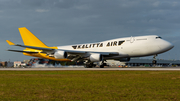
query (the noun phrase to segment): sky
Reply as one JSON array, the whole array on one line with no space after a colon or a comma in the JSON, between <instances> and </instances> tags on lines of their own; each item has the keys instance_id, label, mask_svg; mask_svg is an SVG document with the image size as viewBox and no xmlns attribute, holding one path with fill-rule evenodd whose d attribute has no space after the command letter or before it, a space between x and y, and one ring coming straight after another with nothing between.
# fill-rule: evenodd
<instances>
[{"instance_id":1,"label":"sky","mask_svg":"<svg viewBox=\"0 0 180 101\"><path fill-rule=\"evenodd\" d=\"M56 46L95 42L103 41L115 38L128 37L133 36L152 35L156 35L160 36L164 39L174 44L175 47L171 50L165 53L159 55L157 58L162 59L176 59L180 60L180 20L180 0L0 0L0 61L20 61L31 58L33 57L25 56L21 53L18 53L6 51L8 49L18 49L23 50L23 48L13 47L15 46L9 46L6 42L7 39L15 43L19 44L23 44L21 37L18 30L19 27L25 27L27 28L48 46ZM152 58L152 56L146 58Z\"/></svg>"}]
</instances>

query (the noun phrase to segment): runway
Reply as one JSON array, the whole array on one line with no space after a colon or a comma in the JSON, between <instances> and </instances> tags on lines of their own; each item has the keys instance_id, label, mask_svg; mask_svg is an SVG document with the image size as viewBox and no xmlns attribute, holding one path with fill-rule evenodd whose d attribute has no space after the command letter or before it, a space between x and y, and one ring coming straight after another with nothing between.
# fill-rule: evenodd
<instances>
[{"instance_id":1,"label":"runway","mask_svg":"<svg viewBox=\"0 0 180 101\"><path fill-rule=\"evenodd\" d=\"M86 70L84 71L89 70L97 70L101 71L106 70L112 71L110 70L121 71L180 71L180 67L174 67L158 68L153 68L155 67L149 68L145 68L141 67L141 68L136 67L132 68L88 68L78 67L74 68L70 67L64 68L60 67L58 68L0 68L0 71L6 70L7 71L59 71L63 70L61 71L66 70Z\"/></svg>"}]
</instances>

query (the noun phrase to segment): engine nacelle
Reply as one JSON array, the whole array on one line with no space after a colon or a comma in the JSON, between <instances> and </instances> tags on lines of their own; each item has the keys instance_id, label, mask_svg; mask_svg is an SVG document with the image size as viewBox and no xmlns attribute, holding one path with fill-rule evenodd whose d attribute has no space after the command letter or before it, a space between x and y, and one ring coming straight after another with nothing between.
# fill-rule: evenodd
<instances>
[{"instance_id":1,"label":"engine nacelle","mask_svg":"<svg viewBox=\"0 0 180 101\"><path fill-rule=\"evenodd\" d=\"M56 51L54 54L54 58L58 59L62 59L67 58L67 53L64 51Z\"/></svg>"},{"instance_id":2,"label":"engine nacelle","mask_svg":"<svg viewBox=\"0 0 180 101\"><path fill-rule=\"evenodd\" d=\"M91 62L98 62L103 60L103 58L101 54L94 54L90 55L90 58L89 58Z\"/></svg>"},{"instance_id":3,"label":"engine nacelle","mask_svg":"<svg viewBox=\"0 0 180 101\"><path fill-rule=\"evenodd\" d=\"M129 62L130 60L130 58L121 58L119 59L118 60L118 61L123 62Z\"/></svg>"}]
</instances>

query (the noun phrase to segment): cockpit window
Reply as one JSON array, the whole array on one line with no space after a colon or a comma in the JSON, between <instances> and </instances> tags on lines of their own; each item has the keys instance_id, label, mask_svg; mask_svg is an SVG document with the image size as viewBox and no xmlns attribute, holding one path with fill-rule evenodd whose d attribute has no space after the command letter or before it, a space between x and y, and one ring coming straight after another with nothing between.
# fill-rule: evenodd
<instances>
[{"instance_id":1,"label":"cockpit window","mask_svg":"<svg viewBox=\"0 0 180 101\"><path fill-rule=\"evenodd\" d=\"M158 36L160 37L156 37L156 39L162 39L162 37Z\"/></svg>"}]
</instances>

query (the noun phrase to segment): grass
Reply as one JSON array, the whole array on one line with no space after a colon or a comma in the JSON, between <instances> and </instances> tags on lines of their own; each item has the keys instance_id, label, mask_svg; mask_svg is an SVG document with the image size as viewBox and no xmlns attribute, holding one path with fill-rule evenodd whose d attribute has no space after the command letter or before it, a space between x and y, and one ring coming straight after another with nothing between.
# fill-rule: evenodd
<instances>
[{"instance_id":1,"label":"grass","mask_svg":"<svg viewBox=\"0 0 180 101\"><path fill-rule=\"evenodd\" d=\"M106 101L115 100L127 100L140 101L138 100L145 101L143 100L150 101L160 101L158 100L165 101L176 101L180 100L180 71L0 71L0 101L10 101L16 100L23 101L27 100L32 101L47 100L45 101L54 100L52 101L67 100L73 101L86 100L90 101L93 100L108 100Z\"/></svg>"}]
</instances>

